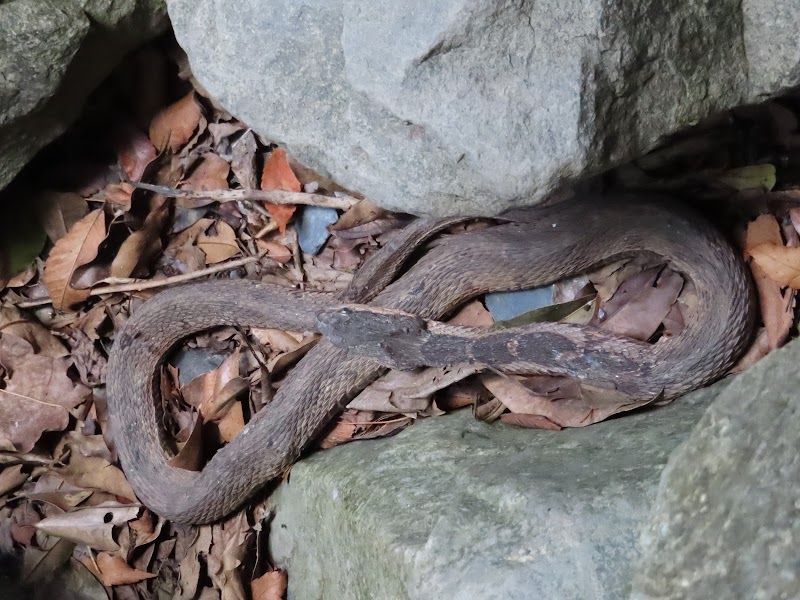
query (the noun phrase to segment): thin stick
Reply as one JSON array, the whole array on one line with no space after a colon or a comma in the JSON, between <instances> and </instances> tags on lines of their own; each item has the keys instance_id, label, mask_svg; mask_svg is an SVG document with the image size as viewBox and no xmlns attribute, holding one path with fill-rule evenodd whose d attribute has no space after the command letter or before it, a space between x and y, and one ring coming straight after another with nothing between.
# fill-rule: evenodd
<instances>
[{"instance_id":1,"label":"thin stick","mask_svg":"<svg viewBox=\"0 0 800 600\"><path fill-rule=\"evenodd\" d=\"M213 274L240 267L263 259L268 266L281 266L278 262L265 257L263 252L257 255L223 263L194 272L174 276L158 280L152 280L136 281L124 284L107 285L90 289L90 297L122 292L133 292L164 287L197 279ZM19 303L15 306L22 308L30 308L49 304L53 301L49 298Z\"/></svg>"},{"instance_id":2,"label":"thin stick","mask_svg":"<svg viewBox=\"0 0 800 600\"><path fill-rule=\"evenodd\" d=\"M346 210L358 203L360 199L350 196L333 197L316 194L278 190L254 190L236 189L199 191L173 188L139 182L129 181L134 187L154 192L167 197L194 199L206 199L219 202L242 201L260 201L275 204L302 204Z\"/></svg>"}]
</instances>

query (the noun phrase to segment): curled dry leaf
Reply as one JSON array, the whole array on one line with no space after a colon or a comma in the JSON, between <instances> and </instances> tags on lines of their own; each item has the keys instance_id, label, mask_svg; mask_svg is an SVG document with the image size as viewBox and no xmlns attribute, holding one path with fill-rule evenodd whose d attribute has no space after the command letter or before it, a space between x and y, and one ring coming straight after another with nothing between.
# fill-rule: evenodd
<instances>
[{"instance_id":1,"label":"curled dry leaf","mask_svg":"<svg viewBox=\"0 0 800 600\"><path fill-rule=\"evenodd\" d=\"M150 139L141 131L130 123L119 128L116 138L116 144L118 160L128 178L133 181L140 181L145 169L157 156L156 150Z\"/></svg>"},{"instance_id":2,"label":"curled dry leaf","mask_svg":"<svg viewBox=\"0 0 800 600\"><path fill-rule=\"evenodd\" d=\"M77 268L87 264L96 258L100 244L106 237L105 219L102 207L91 212L82 219L63 237L52 247L45 264L43 282L49 292L54 308L63 310L89 297L89 290L71 288L71 280Z\"/></svg>"},{"instance_id":3,"label":"curled dry leaf","mask_svg":"<svg viewBox=\"0 0 800 600\"><path fill-rule=\"evenodd\" d=\"M65 480L79 487L96 489L107 492L117 497L135 501L136 497L129 483L120 469L101 457L85 456L78 451L72 451L69 460L69 464L64 467L57 467L52 470Z\"/></svg>"},{"instance_id":4,"label":"curled dry leaf","mask_svg":"<svg viewBox=\"0 0 800 600\"><path fill-rule=\"evenodd\" d=\"M762 214L748 225L745 244L745 255L753 258L750 265L758 293L760 310L766 330L766 337L770 349L776 349L785 341L789 334L793 321L795 291L790 287L786 290L781 289L784 284L773 277L774 268L770 271L764 268L764 257L756 258L760 251L770 248L784 248L779 223L772 214ZM797 266L800 270L800 249L793 248L792 255L797 254ZM751 359L756 355L751 355Z\"/></svg>"},{"instance_id":5,"label":"curled dry leaf","mask_svg":"<svg viewBox=\"0 0 800 600\"><path fill-rule=\"evenodd\" d=\"M206 263L213 264L227 260L240 253L236 235L234 229L224 221L219 220L214 223L215 234L212 234L207 231L202 231L197 237L197 246L206 254Z\"/></svg>"},{"instance_id":6,"label":"curled dry leaf","mask_svg":"<svg viewBox=\"0 0 800 600\"><path fill-rule=\"evenodd\" d=\"M167 107L158 113L151 122L149 132L149 137L151 141L160 152L168 148L174 153L191 139L200 122L202 111L193 90L179 101Z\"/></svg>"},{"instance_id":7,"label":"curled dry leaf","mask_svg":"<svg viewBox=\"0 0 800 600\"><path fill-rule=\"evenodd\" d=\"M97 554L96 563L100 570L103 581L103 585L108 586L131 584L156 577L157 575L132 568L120 557L103 552Z\"/></svg>"},{"instance_id":8,"label":"curled dry leaf","mask_svg":"<svg viewBox=\"0 0 800 600\"><path fill-rule=\"evenodd\" d=\"M660 270L656 268L633 277L621 285L617 292L610 300L609 304L615 300L618 294L624 294L624 305L620 306L612 316L602 323L601 328L606 331L644 341L652 336L672 309L684 285L684 280L679 274L669 269ZM650 272L653 276L645 276Z\"/></svg>"},{"instance_id":9,"label":"curled dry leaf","mask_svg":"<svg viewBox=\"0 0 800 600\"><path fill-rule=\"evenodd\" d=\"M260 577L251 581L251 591L253 600L282 600L287 589L288 581L286 571L279 569L275 569L269 571Z\"/></svg>"},{"instance_id":10,"label":"curled dry leaf","mask_svg":"<svg viewBox=\"0 0 800 600\"><path fill-rule=\"evenodd\" d=\"M110 267L110 277L123 279L131 276L140 264L145 264L161 250L161 233L169 216L169 204L163 199L149 212L141 229L132 233L122 244Z\"/></svg>"}]
</instances>

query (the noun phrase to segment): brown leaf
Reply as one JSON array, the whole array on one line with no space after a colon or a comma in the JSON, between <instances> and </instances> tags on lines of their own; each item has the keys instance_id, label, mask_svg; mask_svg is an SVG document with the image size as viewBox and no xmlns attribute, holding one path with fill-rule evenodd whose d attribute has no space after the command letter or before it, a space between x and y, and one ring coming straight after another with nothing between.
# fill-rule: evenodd
<instances>
[{"instance_id":1,"label":"brown leaf","mask_svg":"<svg viewBox=\"0 0 800 600\"><path fill-rule=\"evenodd\" d=\"M103 552L99 552L96 559L97 565L101 572L104 586L110 586L130 584L156 577L158 575L131 568L127 564L122 558Z\"/></svg>"},{"instance_id":2,"label":"brown leaf","mask_svg":"<svg viewBox=\"0 0 800 600\"><path fill-rule=\"evenodd\" d=\"M448 367L422 369L416 372L402 371L391 371L368 386L347 405L352 409L411 414L426 410L430 404L430 398L434 393L468 377L480 371L481 367L474 365L459 364Z\"/></svg>"},{"instance_id":3,"label":"brown leaf","mask_svg":"<svg viewBox=\"0 0 800 600\"><path fill-rule=\"evenodd\" d=\"M132 181L140 181L145 169L157 156L156 150L148 137L136 127L129 125L121 128L116 137L116 146L118 159L128 178Z\"/></svg>"},{"instance_id":4,"label":"brown leaf","mask_svg":"<svg viewBox=\"0 0 800 600\"><path fill-rule=\"evenodd\" d=\"M213 235L205 231L201 232L197 238L197 246L206 254L206 262L209 264L215 264L231 258L241 252L237 242L236 234L232 227L223 221L219 220L214 223L215 234Z\"/></svg>"},{"instance_id":5,"label":"brown leaf","mask_svg":"<svg viewBox=\"0 0 800 600\"><path fill-rule=\"evenodd\" d=\"M118 184L110 184L100 193L99 197L106 200L110 204L115 206L125 211L130 210L132 201L132 194L135 189L130 183L120 183Z\"/></svg>"},{"instance_id":6,"label":"brown leaf","mask_svg":"<svg viewBox=\"0 0 800 600\"><path fill-rule=\"evenodd\" d=\"M261 239L257 239L256 242L257 247L260 252L266 252L266 255L277 262L284 264L289 263L292 259L292 251L286 246L277 242L271 241L266 241Z\"/></svg>"},{"instance_id":7,"label":"brown leaf","mask_svg":"<svg viewBox=\"0 0 800 600\"><path fill-rule=\"evenodd\" d=\"M638 284L634 286L627 285L631 280L621 285L609 304L620 294L625 294L625 303L600 326L603 330L635 339L645 341L653 335L670 311L677 299L684 284L683 277L670 269L664 269L657 278L657 269L652 278L644 276L649 270L634 277Z\"/></svg>"},{"instance_id":8,"label":"brown leaf","mask_svg":"<svg viewBox=\"0 0 800 600\"><path fill-rule=\"evenodd\" d=\"M347 230L370 222L389 214L386 210L381 208L368 200L364 199L359 202L343 213L336 223L330 226L331 232Z\"/></svg>"},{"instance_id":9,"label":"brown leaf","mask_svg":"<svg viewBox=\"0 0 800 600\"><path fill-rule=\"evenodd\" d=\"M471 327L488 327L492 325L494 320L491 314L480 301L476 300L470 302L460 309L457 314L447 321L452 325Z\"/></svg>"},{"instance_id":10,"label":"brown leaf","mask_svg":"<svg viewBox=\"0 0 800 600\"><path fill-rule=\"evenodd\" d=\"M149 137L159 152L168 147L174 153L191 139L200 122L202 111L193 90L179 101L160 111L153 119L150 124Z\"/></svg>"},{"instance_id":11,"label":"brown leaf","mask_svg":"<svg viewBox=\"0 0 800 600\"><path fill-rule=\"evenodd\" d=\"M5 496L19 487L28 480L28 475L22 472L22 465L17 465L3 469L0 473L0 497Z\"/></svg>"},{"instance_id":12,"label":"brown leaf","mask_svg":"<svg viewBox=\"0 0 800 600\"><path fill-rule=\"evenodd\" d=\"M161 237L161 232L169 216L169 206L163 199L154 209L149 212L141 229L132 233L122 244L110 267L110 276L117 278L126 278L131 276L139 265L147 263L162 250Z\"/></svg>"},{"instance_id":13,"label":"brown leaf","mask_svg":"<svg viewBox=\"0 0 800 600\"><path fill-rule=\"evenodd\" d=\"M0 390L0 437L9 440L18 451L29 452L44 431L62 431L69 423L69 410L81 404L91 393L89 389L72 381L66 373L72 362L65 358L53 358L33 353L33 348L28 342L11 334L3 334L0 338L0 361L11 374L7 380L5 389Z\"/></svg>"},{"instance_id":14,"label":"brown leaf","mask_svg":"<svg viewBox=\"0 0 800 600\"><path fill-rule=\"evenodd\" d=\"M239 376L239 364L240 356L238 350L225 359L220 366L196 378L188 384L187 388L200 386L200 398L192 398L184 392L184 397L188 403L198 406L200 413L203 417L204 422L220 420L235 403L236 395L249 386L247 380ZM200 384L195 384L196 380ZM199 405L195 403L199 400Z\"/></svg>"},{"instance_id":15,"label":"brown leaf","mask_svg":"<svg viewBox=\"0 0 800 600\"><path fill-rule=\"evenodd\" d=\"M207 557L208 573L217 588L222 591L223 598L231 600L246 600L245 591L238 568L241 564L244 557L250 532L246 514L242 511L222 524L212 526L213 540L211 551Z\"/></svg>"},{"instance_id":16,"label":"brown leaf","mask_svg":"<svg viewBox=\"0 0 800 600\"><path fill-rule=\"evenodd\" d=\"M203 420L201 416L196 413L196 417L193 423L192 428L187 440L179 449L178 453L168 461L169 465L174 467L192 471L200 471L204 465L203 442Z\"/></svg>"},{"instance_id":17,"label":"brown leaf","mask_svg":"<svg viewBox=\"0 0 800 600\"><path fill-rule=\"evenodd\" d=\"M61 341L39 322L28 320L19 309L11 305L0 305L0 332L13 335L24 340L30 344L33 353L53 358L61 358L69 355L69 351L65 347Z\"/></svg>"},{"instance_id":18,"label":"brown leaf","mask_svg":"<svg viewBox=\"0 0 800 600\"><path fill-rule=\"evenodd\" d=\"M594 407L584 397L578 398L551 399L533 393L513 377L490 374L483 374L479 377L485 387L512 412L520 414L530 414L544 417L562 427L583 427L603 420L616 413L623 412L647 403L647 401L641 402L631 402L626 400L616 404L609 403L601 407Z\"/></svg>"},{"instance_id":19,"label":"brown leaf","mask_svg":"<svg viewBox=\"0 0 800 600\"><path fill-rule=\"evenodd\" d=\"M766 275L783 287L790 287L794 289L800 289L800 248L788 248L782 245L766 243L754 246L748 250L756 265L762 269Z\"/></svg>"},{"instance_id":20,"label":"brown leaf","mask_svg":"<svg viewBox=\"0 0 800 600\"><path fill-rule=\"evenodd\" d=\"M188 178L185 179L181 187L185 189L201 191L228 189L228 185L227 178L230 171L230 167L227 161L215 154L211 153L206 153L201 159ZM187 204L184 199L179 198L177 203L182 206L193 207L202 206L209 203L210 199L203 204L195 205L191 201ZM206 199L200 199L201 202Z\"/></svg>"},{"instance_id":21,"label":"brown leaf","mask_svg":"<svg viewBox=\"0 0 800 600\"><path fill-rule=\"evenodd\" d=\"M275 569L267 572L262 576L251 581L251 591L253 600L282 600L287 590L288 580L286 571L279 569Z\"/></svg>"},{"instance_id":22,"label":"brown leaf","mask_svg":"<svg viewBox=\"0 0 800 600\"><path fill-rule=\"evenodd\" d=\"M285 150L277 147L269 156L264 165L261 178L261 190L282 190L300 192L302 188L300 183L289 165ZM264 203L267 209L274 220L278 223L280 234L284 235L288 222L295 211L295 205L279 205Z\"/></svg>"},{"instance_id":23,"label":"brown leaf","mask_svg":"<svg viewBox=\"0 0 800 600\"><path fill-rule=\"evenodd\" d=\"M121 470L101 457L87 457L74 450L71 455L67 466L53 469L56 473L72 484L80 487L96 489L108 492L118 497L136 501L136 497L133 491Z\"/></svg>"},{"instance_id":24,"label":"brown leaf","mask_svg":"<svg viewBox=\"0 0 800 600\"><path fill-rule=\"evenodd\" d=\"M751 346L747 351L731 369L729 373L739 373L743 372L755 364L769 353L772 349L768 334L765 328L760 328Z\"/></svg>"},{"instance_id":25,"label":"brown leaf","mask_svg":"<svg viewBox=\"0 0 800 600\"><path fill-rule=\"evenodd\" d=\"M562 427L543 416L538 415L506 413L500 416L500 421L507 424L532 429L557 430L561 430Z\"/></svg>"},{"instance_id":26,"label":"brown leaf","mask_svg":"<svg viewBox=\"0 0 800 600\"><path fill-rule=\"evenodd\" d=\"M96 258L99 246L106 236L104 212L102 208L93 211L80 220L68 233L57 242L50 252L45 264L43 282L49 292L54 308L61 310L68 308L72 305L89 297L89 290L79 290L71 287L71 280L77 268L87 264Z\"/></svg>"},{"instance_id":27,"label":"brown leaf","mask_svg":"<svg viewBox=\"0 0 800 600\"><path fill-rule=\"evenodd\" d=\"M776 281L759 263L754 256L750 266L759 296L759 304L761 313L766 329L766 334L770 349L777 349L787 339L793 322L793 314L795 291L790 288L782 291L782 284ZM745 246L745 255L751 255L756 248L769 247L784 247L779 226L777 219L771 214L763 214L748 225Z\"/></svg>"},{"instance_id":28,"label":"brown leaf","mask_svg":"<svg viewBox=\"0 0 800 600\"><path fill-rule=\"evenodd\" d=\"M54 243L66 235L69 230L89 212L88 204L84 198L78 194L70 192L45 191L37 195L34 200L38 217L50 240Z\"/></svg>"},{"instance_id":29,"label":"brown leaf","mask_svg":"<svg viewBox=\"0 0 800 600\"><path fill-rule=\"evenodd\" d=\"M243 189L256 189L257 183L256 154L258 147L254 133L248 129L231 147L231 168Z\"/></svg>"}]
</instances>

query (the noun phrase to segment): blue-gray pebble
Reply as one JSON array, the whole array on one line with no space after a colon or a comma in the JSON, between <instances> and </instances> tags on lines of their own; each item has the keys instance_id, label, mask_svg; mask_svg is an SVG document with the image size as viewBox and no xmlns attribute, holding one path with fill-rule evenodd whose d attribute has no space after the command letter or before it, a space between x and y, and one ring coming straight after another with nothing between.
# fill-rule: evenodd
<instances>
[{"instance_id":1,"label":"blue-gray pebble","mask_svg":"<svg viewBox=\"0 0 800 600\"><path fill-rule=\"evenodd\" d=\"M502 321L509 320L535 309L552 304L552 286L519 291L490 293L485 296L485 302L495 321Z\"/></svg>"},{"instance_id":2,"label":"blue-gray pebble","mask_svg":"<svg viewBox=\"0 0 800 600\"><path fill-rule=\"evenodd\" d=\"M320 251L330 235L326 227L336 222L339 217L338 212L332 208L328 208L312 206L307 206L303 208L301 216L296 226L299 244L303 252L314 255Z\"/></svg>"}]
</instances>

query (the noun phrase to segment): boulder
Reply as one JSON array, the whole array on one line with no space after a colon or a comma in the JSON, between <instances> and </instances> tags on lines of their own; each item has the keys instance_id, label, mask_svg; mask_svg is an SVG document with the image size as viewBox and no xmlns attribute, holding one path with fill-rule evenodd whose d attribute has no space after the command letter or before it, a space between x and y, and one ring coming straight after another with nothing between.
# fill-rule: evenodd
<instances>
[{"instance_id":1,"label":"boulder","mask_svg":"<svg viewBox=\"0 0 800 600\"><path fill-rule=\"evenodd\" d=\"M196 78L221 104L267 138L284 145L301 161L388 208L418 214L496 214L510 207L533 204L576 179L601 172L653 148L661 138L716 111L766 98L800 82L800 48L795 39L800 26L799 0L721 0L717 2L617 2L609 0L521 1L471 0L411 0L404 2L353 0L236 0L167 0L177 39L187 52Z\"/></svg>"},{"instance_id":2,"label":"boulder","mask_svg":"<svg viewBox=\"0 0 800 600\"><path fill-rule=\"evenodd\" d=\"M167 28L168 22L163 0L122 0L111 2L92 0L11 0L0 5L0 189L6 186L37 152L65 131L79 114L87 97L129 51Z\"/></svg>"},{"instance_id":3,"label":"boulder","mask_svg":"<svg viewBox=\"0 0 800 600\"><path fill-rule=\"evenodd\" d=\"M800 360L800 343L794 342L756 365L721 393L682 447L673 453L664 471L651 518L642 535L642 554L635 569L633 600L686 600L716 598L746 598L756 600L800 599L800 407L800 374L797 367Z\"/></svg>"},{"instance_id":4,"label":"boulder","mask_svg":"<svg viewBox=\"0 0 800 600\"><path fill-rule=\"evenodd\" d=\"M290 477L270 499L276 513L269 532L270 551L279 565L289 569L289 599L317 598L402 600L413 599L457 600L598 599L620 600L630 593L640 531L649 514L663 468L671 451L684 440L725 382L657 410L632 414L588 427L557 432L516 428L498 423L490 425L476 421L467 409L451 415L423 420L390 439L356 442L314 455L293 466Z\"/></svg>"}]
</instances>

